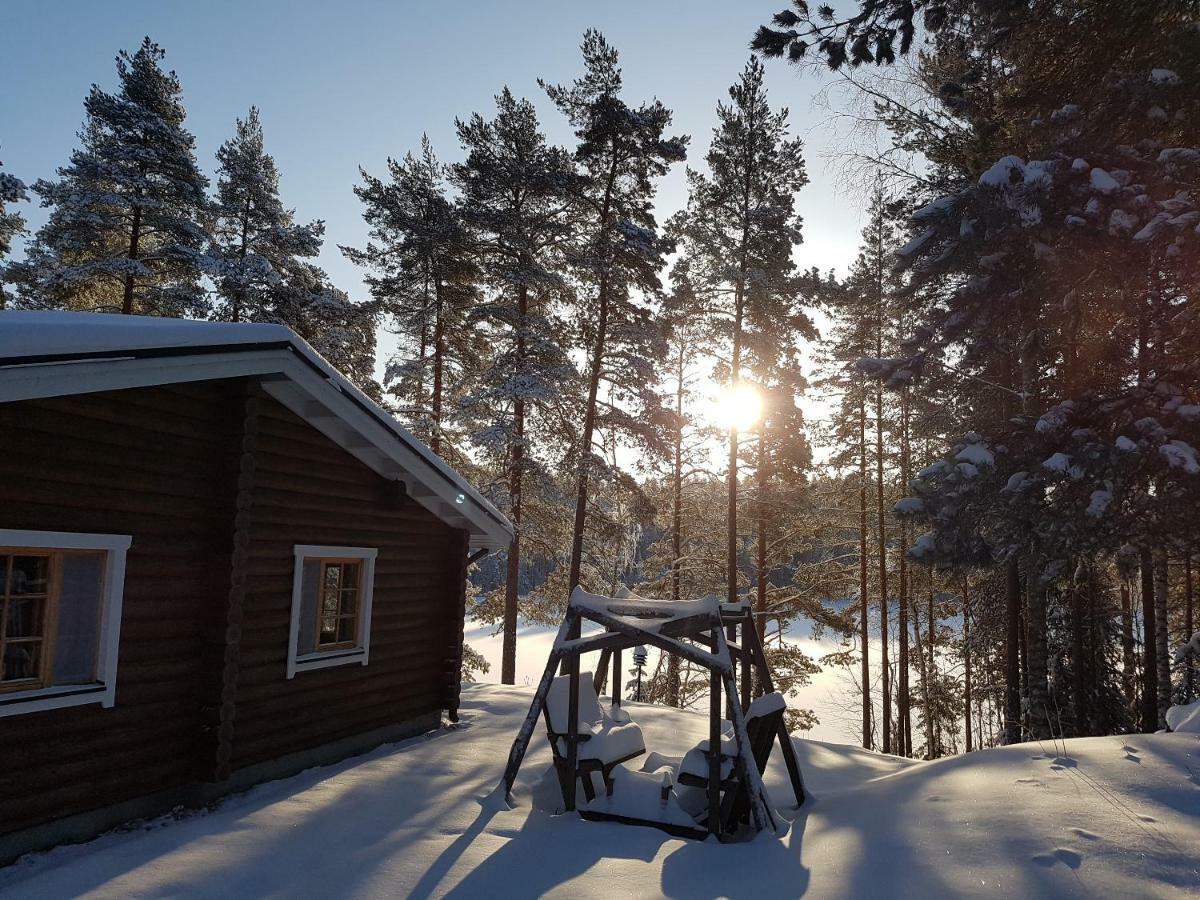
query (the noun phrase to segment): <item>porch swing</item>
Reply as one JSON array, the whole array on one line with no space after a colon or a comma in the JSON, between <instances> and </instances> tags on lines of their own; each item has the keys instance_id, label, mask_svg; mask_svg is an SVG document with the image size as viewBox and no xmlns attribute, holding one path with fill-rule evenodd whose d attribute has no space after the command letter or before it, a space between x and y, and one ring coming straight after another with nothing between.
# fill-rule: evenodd
<instances>
[{"instance_id":1,"label":"porch swing","mask_svg":"<svg viewBox=\"0 0 1200 900\"><path fill-rule=\"evenodd\" d=\"M603 597L575 587L530 708L511 749L503 779L505 797L509 796L540 715L544 719L565 812L578 811L583 818L652 826L678 836L701 839L714 835L724 842L745 831L775 830L775 822L762 779L773 744L779 742L797 806L805 801L802 777L784 720L785 701L775 688L750 607L724 604L713 598L685 602ZM700 666L710 672L709 737L684 755L677 765L661 764L650 771L629 769L625 764L647 753L640 729L621 706L621 651L648 644ZM610 663L613 683L610 708L605 710L600 701ZM601 653L595 672L581 670L581 656L593 652ZM584 621L601 626L602 632L581 636ZM752 700L753 674L763 694ZM729 722L723 722L722 690Z\"/></svg>"}]
</instances>

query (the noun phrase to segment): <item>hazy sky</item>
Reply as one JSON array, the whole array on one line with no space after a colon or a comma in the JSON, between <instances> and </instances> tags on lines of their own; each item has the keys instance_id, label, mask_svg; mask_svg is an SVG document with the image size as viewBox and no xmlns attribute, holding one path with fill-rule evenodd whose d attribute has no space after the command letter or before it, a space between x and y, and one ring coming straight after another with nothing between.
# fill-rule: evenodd
<instances>
[{"instance_id":1,"label":"hazy sky","mask_svg":"<svg viewBox=\"0 0 1200 900\"><path fill-rule=\"evenodd\" d=\"M366 241L360 205L352 191L360 165L378 174L388 156L401 157L427 131L442 159L458 159L453 120L476 111L491 115L494 95L503 84L535 102L550 140L569 145L571 132L537 86L537 78L568 82L581 71L578 45L584 28L598 26L619 50L630 102L657 96L675 111L675 132L693 135L689 163L699 165L715 121L714 107L749 57L747 45L755 27L784 5L783 0L592 0L527 0L504 2L260 0L253 2L109 2L4 0L0 14L0 157L7 171L30 183L66 162L83 119L82 100L93 81L110 91L116 84L113 56L149 35L167 50L167 64L179 74L200 164L211 176L216 150L251 104L260 106L268 146L282 173L282 197L302 221L323 218L328 228L321 262L336 284L362 298L360 273L336 248ZM801 264L843 269L852 257L862 219L854 198L839 194L823 157L835 139L811 98L822 82L779 63L769 63L768 80L772 102L792 108L795 132L806 139L811 183L799 196L805 222ZM685 199L682 166L662 183L658 207L663 217L680 208ZM33 228L44 219L41 210L27 204L22 209Z\"/></svg>"}]
</instances>

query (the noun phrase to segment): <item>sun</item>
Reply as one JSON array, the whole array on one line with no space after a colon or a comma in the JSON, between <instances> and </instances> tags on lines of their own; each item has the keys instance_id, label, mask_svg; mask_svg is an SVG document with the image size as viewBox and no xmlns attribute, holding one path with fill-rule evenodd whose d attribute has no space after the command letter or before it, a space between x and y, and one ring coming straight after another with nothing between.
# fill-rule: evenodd
<instances>
[{"instance_id":1,"label":"sun","mask_svg":"<svg viewBox=\"0 0 1200 900\"><path fill-rule=\"evenodd\" d=\"M715 398L712 410L712 416L715 423L725 430L747 431L759 422L762 412L762 399L758 390L752 386L744 383L736 386L722 388Z\"/></svg>"}]
</instances>

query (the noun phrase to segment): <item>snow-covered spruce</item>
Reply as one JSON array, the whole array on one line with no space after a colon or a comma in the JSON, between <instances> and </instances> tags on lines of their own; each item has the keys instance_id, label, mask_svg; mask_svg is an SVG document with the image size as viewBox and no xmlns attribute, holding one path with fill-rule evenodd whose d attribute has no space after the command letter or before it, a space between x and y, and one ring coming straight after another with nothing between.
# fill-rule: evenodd
<instances>
[{"instance_id":1,"label":"snow-covered spruce","mask_svg":"<svg viewBox=\"0 0 1200 900\"><path fill-rule=\"evenodd\" d=\"M26 261L12 267L22 305L35 308L60 307L167 315L204 315L209 305L198 278L210 268L209 237L202 223L206 220L208 181L196 165L193 136L184 127L185 112L179 78L160 67L165 52L147 37L135 53L121 52L116 61L120 89L110 94L94 84L84 103L86 120L80 132L82 143L54 180L39 180L31 187L51 213L28 248Z\"/></svg>"}]
</instances>

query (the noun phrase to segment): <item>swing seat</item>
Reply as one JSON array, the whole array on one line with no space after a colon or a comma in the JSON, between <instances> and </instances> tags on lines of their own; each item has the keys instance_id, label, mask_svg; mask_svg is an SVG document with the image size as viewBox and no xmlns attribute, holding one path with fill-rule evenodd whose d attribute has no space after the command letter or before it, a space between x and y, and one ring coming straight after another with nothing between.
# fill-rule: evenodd
<instances>
[{"instance_id":1,"label":"swing seat","mask_svg":"<svg viewBox=\"0 0 1200 900\"><path fill-rule=\"evenodd\" d=\"M593 686L593 673L580 672L577 728L580 742L577 757L577 772L573 775L581 779L585 795L589 801L595 798L598 790L591 775L600 773L606 794L612 794L612 770L620 764L639 757L646 752L642 731L619 706L608 713L603 709ZM549 739L560 778L572 777L566 770L568 753L567 736L569 722L570 676L563 675L555 677L547 694L545 708Z\"/></svg>"},{"instance_id":2,"label":"swing seat","mask_svg":"<svg viewBox=\"0 0 1200 900\"><path fill-rule=\"evenodd\" d=\"M786 708L782 694L774 692L755 699L746 711L746 727L752 755L760 777L764 774L772 747ZM679 803L698 820L707 815L707 790L709 773L710 741L704 740L688 751L680 762L677 779ZM723 806L731 814L725 818L731 823L749 821L749 797L744 780L736 776L737 745L735 739L723 737L720 743L720 784Z\"/></svg>"}]
</instances>

